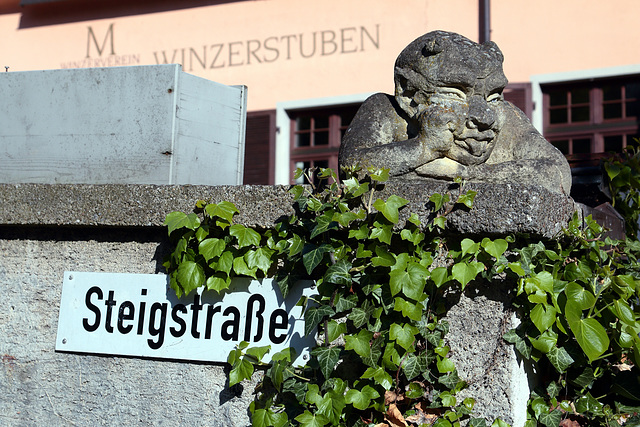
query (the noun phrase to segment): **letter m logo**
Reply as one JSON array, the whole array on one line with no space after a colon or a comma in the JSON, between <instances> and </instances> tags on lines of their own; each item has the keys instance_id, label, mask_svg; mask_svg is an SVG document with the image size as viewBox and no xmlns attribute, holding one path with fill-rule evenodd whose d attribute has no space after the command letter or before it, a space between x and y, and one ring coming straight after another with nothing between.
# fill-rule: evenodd
<instances>
[{"instance_id":1,"label":"letter m logo","mask_svg":"<svg viewBox=\"0 0 640 427\"><path fill-rule=\"evenodd\" d=\"M114 23L111 23L106 33L101 45L99 43L94 32L92 27L90 25L88 28L87 45L86 58L90 58L91 44L92 40L99 55L100 57L107 46L107 42L109 42L110 48L110 55L115 55L114 47L113 28Z\"/></svg>"}]
</instances>

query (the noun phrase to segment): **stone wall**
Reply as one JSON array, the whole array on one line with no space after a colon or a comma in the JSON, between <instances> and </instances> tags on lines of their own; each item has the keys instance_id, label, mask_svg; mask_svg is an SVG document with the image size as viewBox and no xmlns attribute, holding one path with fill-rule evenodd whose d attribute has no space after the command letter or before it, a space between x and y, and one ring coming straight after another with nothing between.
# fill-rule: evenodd
<instances>
[{"instance_id":1,"label":"stone wall","mask_svg":"<svg viewBox=\"0 0 640 427\"><path fill-rule=\"evenodd\" d=\"M247 409L252 399L253 383L249 382L229 389L226 377L227 367L219 364L54 352L61 290L64 270L140 273L162 273L161 261L168 248L162 223L166 214L174 210L190 211L196 199L234 202L240 211L237 220L248 225L267 226L280 217L293 212L292 199L284 187L233 186L207 187L197 186L0 184L0 293L3 303L0 312L0 390L0 425L180 425L245 426L250 424ZM526 376L512 349L501 340L501 334L514 324L515 318L509 307L509 297L500 284L477 283L466 288L464 295L452 295L449 342L460 373L471 385L469 392L477 398L479 412L489 417L499 416L515 425L522 425L528 390ZM576 206L571 199L534 187L470 185L465 188L478 191L474 209L454 211L448 221L452 232L470 235L495 235L505 233L525 233L551 238L568 221ZM424 218L430 214L425 202L431 193L449 191L447 184L426 182L422 184L393 184L384 189L387 196L392 193L423 202L413 202L408 208Z\"/></svg>"}]
</instances>

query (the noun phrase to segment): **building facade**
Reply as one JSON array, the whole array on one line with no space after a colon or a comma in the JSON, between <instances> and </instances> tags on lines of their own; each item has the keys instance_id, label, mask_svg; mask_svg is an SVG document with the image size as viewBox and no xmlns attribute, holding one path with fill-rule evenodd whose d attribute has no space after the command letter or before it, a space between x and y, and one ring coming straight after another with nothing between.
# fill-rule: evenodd
<instances>
[{"instance_id":1,"label":"building facade","mask_svg":"<svg viewBox=\"0 0 640 427\"><path fill-rule=\"evenodd\" d=\"M640 4L637 0L614 0L613 4L595 0L493 0L362 0L226 0L134 0L0 0L0 64L6 72L32 70L178 63L189 73L229 85L248 85L248 106L244 184L286 184L293 181L292 171L299 166L337 166L337 152L342 135L361 102L375 92L393 93L393 64L400 51L417 36L438 29L456 32L478 41L483 24L481 7L489 5L490 39L497 43L505 55L504 70L510 82L504 95L531 117L534 125L576 165L598 153L621 150L639 136L640 104L640 43L637 26Z\"/></svg>"}]
</instances>

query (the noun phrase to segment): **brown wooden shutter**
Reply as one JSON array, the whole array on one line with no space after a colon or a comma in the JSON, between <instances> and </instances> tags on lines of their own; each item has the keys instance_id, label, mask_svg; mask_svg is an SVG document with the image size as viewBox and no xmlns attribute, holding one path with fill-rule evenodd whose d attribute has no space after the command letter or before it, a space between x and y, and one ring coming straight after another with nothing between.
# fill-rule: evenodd
<instances>
[{"instance_id":1,"label":"brown wooden shutter","mask_svg":"<svg viewBox=\"0 0 640 427\"><path fill-rule=\"evenodd\" d=\"M273 185L274 181L275 143L276 130L275 123L276 111L274 110L247 112L246 127L244 171L243 183L247 185Z\"/></svg>"},{"instance_id":2,"label":"brown wooden shutter","mask_svg":"<svg viewBox=\"0 0 640 427\"><path fill-rule=\"evenodd\" d=\"M512 103L526 114L531 120L533 106L532 104L531 83L509 83L503 92L505 100L506 100Z\"/></svg>"}]
</instances>

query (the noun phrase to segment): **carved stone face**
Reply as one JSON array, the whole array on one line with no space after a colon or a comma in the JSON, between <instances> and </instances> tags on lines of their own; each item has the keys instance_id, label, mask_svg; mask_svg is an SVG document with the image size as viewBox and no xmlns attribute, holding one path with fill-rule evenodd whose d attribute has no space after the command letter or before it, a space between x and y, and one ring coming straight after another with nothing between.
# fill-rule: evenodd
<instances>
[{"instance_id":1,"label":"carved stone face","mask_svg":"<svg viewBox=\"0 0 640 427\"><path fill-rule=\"evenodd\" d=\"M444 156L465 165L473 165L485 162L490 156L503 123L503 99L502 92L507 83L502 68L502 55L495 43L478 44L457 34L441 32L433 32L415 41L402 52L396 63L396 98L403 109L419 122L428 147L443 152Z\"/></svg>"},{"instance_id":2,"label":"carved stone face","mask_svg":"<svg viewBox=\"0 0 640 427\"><path fill-rule=\"evenodd\" d=\"M459 76L441 76L449 77L436 86L433 93L427 95L422 113L418 118L420 122L426 125L425 130L428 145L433 144L442 145L443 139L451 142L450 148L445 156L464 165L472 165L485 162L490 155L495 145L495 139L502 126L503 118L503 99L502 92L505 80L501 68L491 72L488 76L478 76L474 79L466 79L454 78Z\"/></svg>"}]
</instances>

